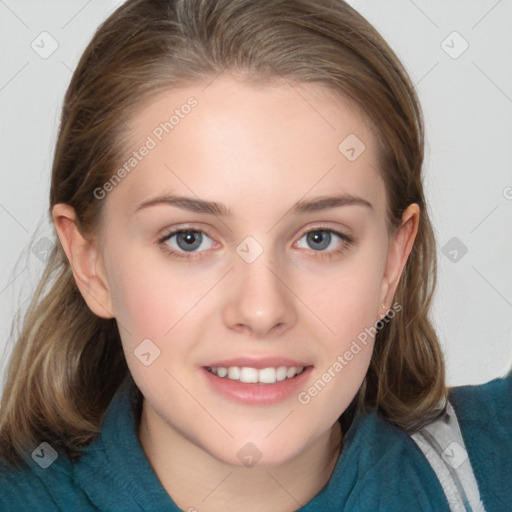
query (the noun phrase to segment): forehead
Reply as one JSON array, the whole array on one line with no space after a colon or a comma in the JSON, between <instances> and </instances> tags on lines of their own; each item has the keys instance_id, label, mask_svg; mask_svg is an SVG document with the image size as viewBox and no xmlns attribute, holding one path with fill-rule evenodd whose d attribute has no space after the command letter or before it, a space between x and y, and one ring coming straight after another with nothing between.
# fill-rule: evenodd
<instances>
[{"instance_id":1,"label":"forehead","mask_svg":"<svg viewBox=\"0 0 512 512\"><path fill-rule=\"evenodd\" d=\"M111 196L122 196L124 204L135 207L143 200L164 192L174 192L225 203L237 214L239 208L261 208L275 203L288 204L304 197L337 193L349 193L365 197L377 208L384 208L384 185L378 173L377 152L375 136L354 104L319 84L296 84L282 80L258 85L221 75L211 83L197 84L165 91L137 111L130 121L131 132L125 143L125 164L131 159L131 164L125 166L129 171Z\"/></svg>"}]
</instances>

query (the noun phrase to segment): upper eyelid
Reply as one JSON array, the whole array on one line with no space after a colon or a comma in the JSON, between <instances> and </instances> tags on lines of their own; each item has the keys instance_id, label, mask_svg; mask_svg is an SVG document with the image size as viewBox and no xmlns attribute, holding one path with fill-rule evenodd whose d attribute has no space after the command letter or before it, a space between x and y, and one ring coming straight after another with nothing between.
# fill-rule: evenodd
<instances>
[{"instance_id":1,"label":"upper eyelid","mask_svg":"<svg viewBox=\"0 0 512 512\"><path fill-rule=\"evenodd\" d=\"M202 227L197 227L191 224L187 224L182 227L164 228L162 231L163 235L161 236L166 236L171 234L175 234L179 232L186 231L192 231L204 233L210 236L208 230ZM331 227L320 223L321 224L308 227L299 231L302 235L311 231L320 230L339 232L343 232L343 229ZM341 233L347 236L351 236L351 229L347 227L348 233Z\"/></svg>"},{"instance_id":2,"label":"upper eyelid","mask_svg":"<svg viewBox=\"0 0 512 512\"><path fill-rule=\"evenodd\" d=\"M352 230L348 228L342 229L344 228L338 228L326 226L313 226L312 228L308 228L301 232L303 234L307 233L311 231L329 231L340 234L340 235L345 236L349 238L353 238L352 231Z\"/></svg>"},{"instance_id":3,"label":"upper eyelid","mask_svg":"<svg viewBox=\"0 0 512 512\"><path fill-rule=\"evenodd\" d=\"M190 231L195 232L199 232L207 235L214 242L214 237L209 234L208 231L203 228L197 228L191 225L187 225L183 227L164 229L161 234L157 239L165 241L173 236L182 232Z\"/></svg>"}]
</instances>

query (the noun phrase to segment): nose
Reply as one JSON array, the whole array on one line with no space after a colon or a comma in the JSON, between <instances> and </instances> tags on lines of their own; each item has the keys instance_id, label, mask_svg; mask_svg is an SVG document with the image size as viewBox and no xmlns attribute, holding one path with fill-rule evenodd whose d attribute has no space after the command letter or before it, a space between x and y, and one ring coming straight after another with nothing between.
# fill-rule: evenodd
<instances>
[{"instance_id":1,"label":"nose","mask_svg":"<svg viewBox=\"0 0 512 512\"><path fill-rule=\"evenodd\" d=\"M225 324L231 329L241 332L246 332L258 338L263 338L271 333L274 334L281 333L293 326L297 320L297 314L294 302L294 294L277 268L265 256L265 251L255 262L248 263L240 259L235 265L227 285L229 289L228 298L224 306L223 317Z\"/></svg>"}]
</instances>

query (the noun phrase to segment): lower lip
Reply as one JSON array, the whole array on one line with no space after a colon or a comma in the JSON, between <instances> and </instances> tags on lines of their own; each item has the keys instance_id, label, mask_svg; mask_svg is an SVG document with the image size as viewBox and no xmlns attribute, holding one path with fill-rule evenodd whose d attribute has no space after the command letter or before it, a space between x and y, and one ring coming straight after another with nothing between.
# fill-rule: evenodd
<instances>
[{"instance_id":1,"label":"lower lip","mask_svg":"<svg viewBox=\"0 0 512 512\"><path fill-rule=\"evenodd\" d=\"M269 405L278 403L298 394L299 390L304 387L313 367L309 366L304 369L302 373L293 378L271 384L249 384L238 381L232 380L226 377L223 378L216 376L204 368L200 368L209 383L216 392L238 403L254 405Z\"/></svg>"}]
</instances>

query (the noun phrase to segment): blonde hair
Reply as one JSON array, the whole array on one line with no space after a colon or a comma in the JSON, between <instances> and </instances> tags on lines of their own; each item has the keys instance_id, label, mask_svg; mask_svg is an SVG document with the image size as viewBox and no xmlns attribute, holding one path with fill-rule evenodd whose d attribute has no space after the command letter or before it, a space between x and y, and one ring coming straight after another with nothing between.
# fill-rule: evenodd
<instances>
[{"instance_id":1,"label":"blonde hair","mask_svg":"<svg viewBox=\"0 0 512 512\"><path fill-rule=\"evenodd\" d=\"M56 203L66 203L74 207L83 234L93 233L99 223L103 202L94 198L93 191L104 184L122 161L128 120L157 94L175 86L211 79L224 70L245 74L250 80L263 82L282 77L298 83L316 82L352 101L369 120L375 132L380 150L379 172L385 183L390 231L400 226L402 213L410 203L417 203L421 210L417 236L393 300L402 305L402 311L378 330L372 359L362 386L343 418L372 409L408 432L414 431L437 416L446 398L444 363L438 340L428 315L436 279L436 254L435 241L423 192L422 175L424 132L422 114L414 88L400 61L372 25L342 0L127 0L99 28L79 61L65 96L53 164L49 212ZM80 450L98 436L102 416L122 380L129 375L115 319L102 319L91 313L78 289L61 245L56 244L27 312L11 357L1 404L0 433L0 456L12 465L23 462L21 454L34 449L43 439L72 458L80 456Z\"/></svg>"}]
</instances>

